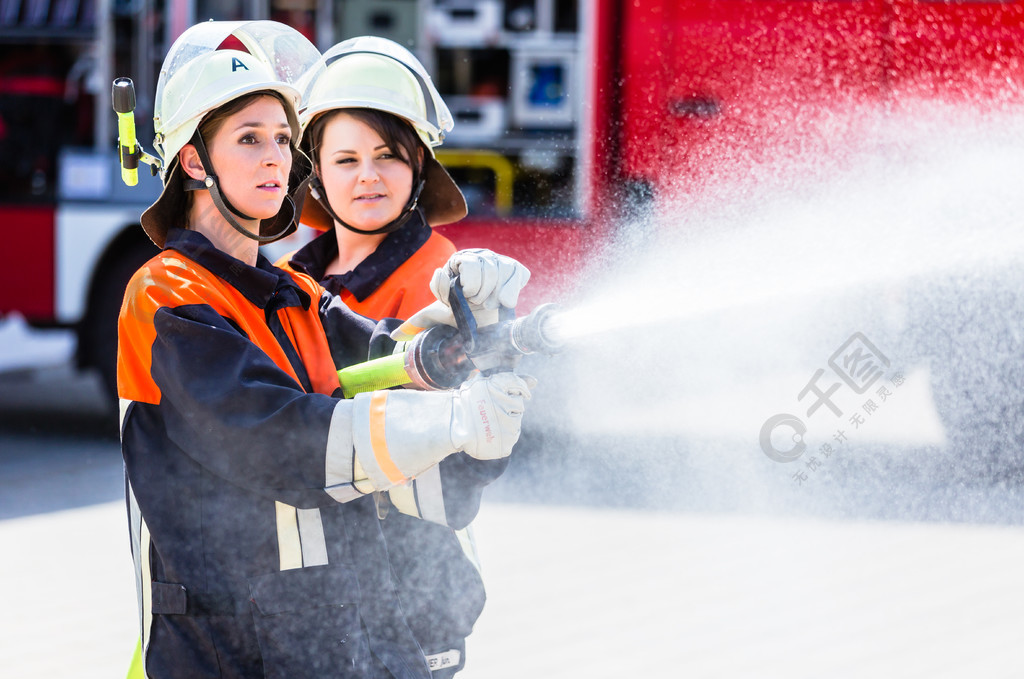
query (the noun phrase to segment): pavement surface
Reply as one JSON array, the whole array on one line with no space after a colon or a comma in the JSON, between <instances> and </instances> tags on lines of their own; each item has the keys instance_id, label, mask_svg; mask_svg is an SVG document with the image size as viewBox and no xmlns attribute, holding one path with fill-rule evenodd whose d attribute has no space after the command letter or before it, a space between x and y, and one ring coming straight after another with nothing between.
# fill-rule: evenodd
<instances>
[{"instance_id":1,"label":"pavement surface","mask_svg":"<svg viewBox=\"0 0 1024 679\"><path fill-rule=\"evenodd\" d=\"M565 476L564 471L587 456L560 450L563 468L544 463L544 454L527 457L492 489L474 526L490 599L469 643L463 679L660 677L785 678L991 678L1024 676L1024 588L1019 565L1024 559L1020 492L1014 485L946 483L909 474L899 464L864 464L868 450L830 460L830 476L813 475L805 486L794 485L787 470L756 479L724 462L709 464L693 453L687 459L687 480L635 474L603 457L596 458L608 474ZM6 679L123 677L137 636L135 597L121 492L121 466L116 438L92 382L55 374L33 383L0 380L0 607L0 675ZM547 469L546 488L531 466ZM765 502L778 497L800 498L801 502ZM927 446L905 455L933 455ZM854 502L867 494L876 502Z\"/></svg>"},{"instance_id":2,"label":"pavement surface","mask_svg":"<svg viewBox=\"0 0 1024 679\"><path fill-rule=\"evenodd\" d=\"M638 512L489 503L482 511L476 529L490 600L468 644L464 679L500 679L526 676L553 679L632 677L1024 677L1024 659L1020 652L1024 590L1018 568L1024 557L1024 529L1017 527L857 522ZM46 677L106 678L123 676L137 634L133 581L127 551L122 504L117 502L0 521L0 543L5 545L0 574L5 589L0 668L7 679Z\"/></svg>"}]
</instances>

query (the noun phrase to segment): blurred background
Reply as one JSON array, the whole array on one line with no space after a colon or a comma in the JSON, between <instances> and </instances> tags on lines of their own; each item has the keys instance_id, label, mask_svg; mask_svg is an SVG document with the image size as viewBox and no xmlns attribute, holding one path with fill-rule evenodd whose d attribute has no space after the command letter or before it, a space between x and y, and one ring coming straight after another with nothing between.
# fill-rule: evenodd
<instances>
[{"instance_id":1,"label":"blurred background","mask_svg":"<svg viewBox=\"0 0 1024 679\"><path fill-rule=\"evenodd\" d=\"M4 583L0 670L4 677L114 677L126 670L138 630L126 527L114 388L117 313L127 278L154 250L137 223L161 183L148 175L129 188L120 179L109 84L124 75L136 83L139 142L152 152L152 103L159 64L176 35L199 20L272 18L299 28L322 49L353 35L380 34L410 47L431 72L457 123L437 154L466 194L471 216L440 229L460 247L487 247L519 258L534 272L518 311L557 301L561 354L525 357L520 368L540 378L508 473L489 489L476 529L490 599L469 643L466 679L510 677L1018 677L1024 594L1015 559L1024 554L1024 389L1024 231L1024 0L679 0L260 0L4 0L0 2L0 476L0 578ZM281 254L311 235L304 229L275 248Z\"/></svg>"}]
</instances>

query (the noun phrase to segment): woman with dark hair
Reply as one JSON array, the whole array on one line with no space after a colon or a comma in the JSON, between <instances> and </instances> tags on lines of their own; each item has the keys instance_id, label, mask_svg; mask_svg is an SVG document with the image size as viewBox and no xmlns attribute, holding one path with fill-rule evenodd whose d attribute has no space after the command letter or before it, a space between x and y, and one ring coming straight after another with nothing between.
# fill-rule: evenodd
<instances>
[{"instance_id":1,"label":"woman with dark hair","mask_svg":"<svg viewBox=\"0 0 1024 679\"><path fill-rule=\"evenodd\" d=\"M315 165L307 187L299 192L302 222L325 233L278 264L308 273L357 312L375 319L391 317L406 319L433 301L427 287L435 270L455 252L454 244L430 227L457 221L466 215L466 204L460 190L434 156L433 151L453 125L451 115L418 60L400 45L381 38L365 37L344 41L326 52L304 96L302 147Z\"/></svg>"},{"instance_id":2,"label":"woman with dark hair","mask_svg":"<svg viewBox=\"0 0 1024 679\"><path fill-rule=\"evenodd\" d=\"M364 36L339 43L324 54L304 93L302 145L314 167L306 187L300 188L301 222L324 232L304 247L279 261L279 266L308 274L357 312L375 320L386 317L408 318L413 329L426 324L434 297L427 293L437 271L456 250L453 244L430 227L457 221L467 214L466 202L456 184L436 159L433 150L453 127L452 116L419 61L404 47L383 38ZM412 631L426 654L434 679L450 678L465 665L465 641L483 608L485 595L469 524L478 511L483 489L505 471L507 459L483 461L456 454L406 486L395 487L378 497L385 536L400 598ZM480 313L479 325L498 319L496 307Z\"/></svg>"}]
</instances>

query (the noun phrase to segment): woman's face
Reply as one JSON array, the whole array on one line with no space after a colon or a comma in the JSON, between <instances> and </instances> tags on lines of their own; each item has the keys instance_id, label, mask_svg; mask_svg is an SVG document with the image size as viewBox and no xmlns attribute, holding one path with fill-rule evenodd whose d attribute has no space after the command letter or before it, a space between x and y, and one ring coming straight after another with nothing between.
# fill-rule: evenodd
<instances>
[{"instance_id":1,"label":"woman's face","mask_svg":"<svg viewBox=\"0 0 1024 679\"><path fill-rule=\"evenodd\" d=\"M291 131L285 111L280 101L270 96L263 96L227 118L207 143L211 161L216 172L221 190L229 202L241 213L259 219L271 218L278 213L287 193L287 185L292 159L290 147Z\"/></svg>"},{"instance_id":2,"label":"woman's face","mask_svg":"<svg viewBox=\"0 0 1024 679\"><path fill-rule=\"evenodd\" d=\"M320 175L330 204L339 218L351 226L368 231L382 227L398 217L412 194L413 168L398 155L402 150L389 148L381 137L373 128L345 113L334 115L325 127L319 151Z\"/></svg>"}]
</instances>

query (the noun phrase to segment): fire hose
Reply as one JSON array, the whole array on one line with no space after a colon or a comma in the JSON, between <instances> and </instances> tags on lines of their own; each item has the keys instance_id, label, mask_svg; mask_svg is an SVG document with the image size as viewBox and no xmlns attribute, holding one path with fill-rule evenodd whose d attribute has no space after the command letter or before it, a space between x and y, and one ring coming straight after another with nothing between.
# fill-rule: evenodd
<instances>
[{"instance_id":1,"label":"fire hose","mask_svg":"<svg viewBox=\"0 0 1024 679\"><path fill-rule=\"evenodd\" d=\"M353 365L338 371L344 397L350 398L359 393L411 384L424 389L447 389L457 387L469 377L474 370L487 374L514 370L524 355L536 353L552 355L562 350L562 342L558 339L557 324L560 306L550 303L541 305L524 317L514 318L514 309L501 308L498 323L479 328L471 312L457 275L450 286L449 303L457 325L436 325L416 335L404 352Z\"/></svg>"}]
</instances>

